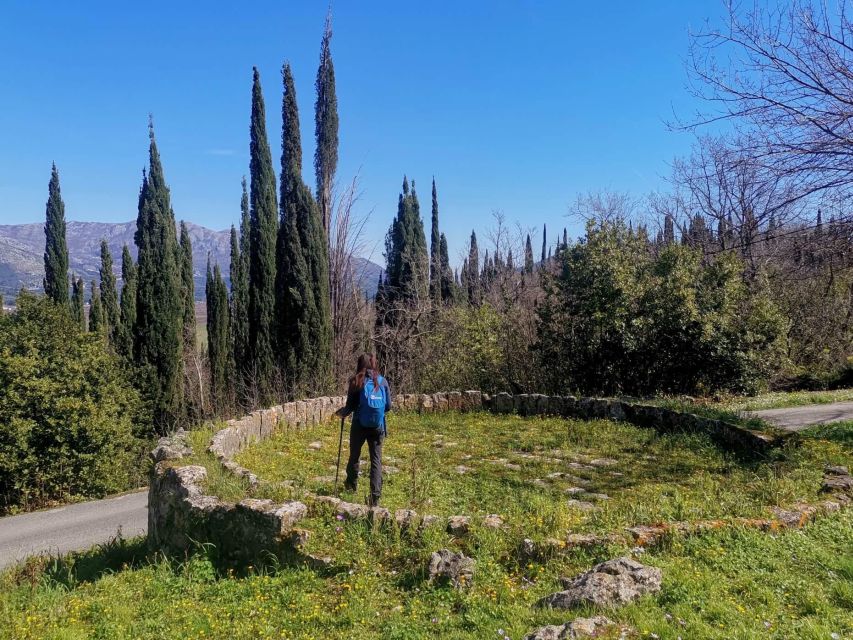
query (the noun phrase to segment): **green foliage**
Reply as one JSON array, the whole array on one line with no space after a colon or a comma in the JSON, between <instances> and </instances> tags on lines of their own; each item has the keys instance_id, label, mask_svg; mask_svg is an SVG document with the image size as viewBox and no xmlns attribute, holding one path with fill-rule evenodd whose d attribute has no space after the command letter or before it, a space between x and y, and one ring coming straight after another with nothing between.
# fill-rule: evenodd
<instances>
[{"instance_id":1,"label":"green foliage","mask_svg":"<svg viewBox=\"0 0 853 640\"><path fill-rule=\"evenodd\" d=\"M301 177L302 158L298 111L294 84L290 66L286 64L283 70L284 93L282 110L283 116L281 190L281 218L277 247L276 285L277 293L278 347L281 367L290 392L297 395L321 392L328 388L331 371L331 322L330 318L328 248L319 208Z\"/></svg>"},{"instance_id":2,"label":"green foliage","mask_svg":"<svg viewBox=\"0 0 853 640\"><path fill-rule=\"evenodd\" d=\"M149 125L149 171L144 177L140 194L135 242L138 248L136 321L134 330L136 363L140 368L139 387L148 397L153 408L154 426L162 434L183 416L182 341L184 310L175 219L154 135L153 125Z\"/></svg>"},{"instance_id":3,"label":"green foliage","mask_svg":"<svg viewBox=\"0 0 853 640\"><path fill-rule=\"evenodd\" d=\"M179 265L181 280L181 289L184 345L189 348L193 348L195 344L196 323L195 312L195 303L194 280L191 238L186 223L182 220L180 224Z\"/></svg>"},{"instance_id":4,"label":"green foliage","mask_svg":"<svg viewBox=\"0 0 853 640\"><path fill-rule=\"evenodd\" d=\"M90 293L89 322L89 331L106 337L109 329L100 295L100 291L95 281L91 281Z\"/></svg>"},{"instance_id":5,"label":"green foliage","mask_svg":"<svg viewBox=\"0 0 853 640\"><path fill-rule=\"evenodd\" d=\"M443 301L442 289L444 274L444 266L442 261L441 246L441 235L439 229L439 218L437 193L435 180L433 177L432 186L431 236L430 253L430 297L435 305Z\"/></svg>"},{"instance_id":6,"label":"green foliage","mask_svg":"<svg viewBox=\"0 0 853 640\"><path fill-rule=\"evenodd\" d=\"M408 179L404 177L402 192L399 197L397 214L388 231L385 240L386 276L385 295L388 302L426 300L429 288L429 261L423 224L420 214L419 205L413 182L411 193L409 189Z\"/></svg>"},{"instance_id":7,"label":"green foliage","mask_svg":"<svg viewBox=\"0 0 853 640\"><path fill-rule=\"evenodd\" d=\"M212 273L208 261L206 287L208 356L211 380L211 394L216 411L220 414L224 412L230 404L232 393L231 346L230 342L231 336L229 317L228 292L217 263Z\"/></svg>"},{"instance_id":8,"label":"green foliage","mask_svg":"<svg viewBox=\"0 0 853 640\"><path fill-rule=\"evenodd\" d=\"M34 507L50 501L79 496L98 496L128 488L138 461L140 444L132 436L133 420L138 418L140 407L138 395L126 378L123 364L100 336L83 332L66 308L53 305L49 300L24 293L17 298L17 312L0 317L0 510L16 507Z\"/></svg>"},{"instance_id":9,"label":"green foliage","mask_svg":"<svg viewBox=\"0 0 853 640\"><path fill-rule=\"evenodd\" d=\"M507 369L505 356L500 339L504 332L512 329L510 319L499 313L489 303L476 307L464 305L446 307L436 318L436 323L429 337L427 350L433 356L429 364L422 369L419 388L426 392L444 391L450 389L478 389L490 393L512 390L511 383L513 372Z\"/></svg>"},{"instance_id":10,"label":"green foliage","mask_svg":"<svg viewBox=\"0 0 853 640\"><path fill-rule=\"evenodd\" d=\"M230 252L231 308L231 321L234 370L236 375L235 382L240 386L242 398L242 386L250 369L249 330L248 308L249 304L249 285L250 225L249 202L246 180L242 179L241 218L239 233L232 225Z\"/></svg>"},{"instance_id":11,"label":"green foliage","mask_svg":"<svg viewBox=\"0 0 853 640\"><path fill-rule=\"evenodd\" d=\"M120 315L116 343L116 350L128 361L133 360L134 336L134 329L136 321L137 285L137 270L128 246L124 244L122 254L122 279L123 283L120 304Z\"/></svg>"},{"instance_id":12,"label":"green foliage","mask_svg":"<svg viewBox=\"0 0 853 640\"><path fill-rule=\"evenodd\" d=\"M69 260L66 237L65 207L61 195L58 171L53 163L49 185L49 195L46 206L45 236L46 240L44 257L45 275L43 283L45 294L59 304L69 304L68 283Z\"/></svg>"},{"instance_id":13,"label":"green foliage","mask_svg":"<svg viewBox=\"0 0 853 640\"><path fill-rule=\"evenodd\" d=\"M482 293L479 266L479 254L476 233L472 231L469 248L469 253L467 261L467 282L466 282L468 301L472 306L478 306L482 300Z\"/></svg>"},{"instance_id":14,"label":"green foliage","mask_svg":"<svg viewBox=\"0 0 853 640\"><path fill-rule=\"evenodd\" d=\"M259 401L264 405L272 400L277 357L274 349L275 313L277 214L276 182L266 130L265 109L258 69L253 68L252 108L250 130L250 237L249 270L249 347L252 383L256 386Z\"/></svg>"},{"instance_id":15,"label":"green foliage","mask_svg":"<svg viewBox=\"0 0 853 640\"><path fill-rule=\"evenodd\" d=\"M102 239L100 248L101 254L100 277L100 295L106 332L112 344L117 345L120 326L120 313L116 280L113 270L113 260L105 239Z\"/></svg>"},{"instance_id":16,"label":"green foliage","mask_svg":"<svg viewBox=\"0 0 853 640\"><path fill-rule=\"evenodd\" d=\"M78 327L85 331L87 326L85 311L84 295L85 295L83 278L76 278L72 275L73 289L70 308L72 318Z\"/></svg>"},{"instance_id":17,"label":"green foliage","mask_svg":"<svg viewBox=\"0 0 853 640\"><path fill-rule=\"evenodd\" d=\"M546 283L547 297L539 312L540 322L537 349L551 389L563 391L570 389L592 394L676 392L695 393L717 390L752 391L761 387L784 358L785 321L758 284L752 292L743 284L741 264L735 256L725 253L706 263L699 252L682 245L669 244L655 252L621 223L589 224L584 240L560 253L563 271Z\"/></svg>"},{"instance_id":18,"label":"green foliage","mask_svg":"<svg viewBox=\"0 0 853 640\"><path fill-rule=\"evenodd\" d=\"M324 234L328 235L332 205L332 189L338 161L338 134L339 122L337 104L334 66L330 49L332 33L330 13L326 21L321 47L320 60L315 85L316 91L315 114L315 137L316 143L314 163L317 185L317 198Z\"/></svg>"}]
</instances>

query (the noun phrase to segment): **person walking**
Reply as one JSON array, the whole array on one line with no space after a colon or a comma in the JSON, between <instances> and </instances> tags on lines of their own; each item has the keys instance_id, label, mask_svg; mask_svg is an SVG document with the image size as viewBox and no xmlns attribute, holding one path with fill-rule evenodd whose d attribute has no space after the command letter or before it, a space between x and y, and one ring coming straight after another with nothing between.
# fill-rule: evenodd
<instances>
[{"instance_id":1,"label":"person walking","mask_svg":"<svg viewBox=\"0 0 853 640\"><path fill-rule=\"evenodd\" d=\"M367 441L370 457L370 490L369 505L374 506L378 505L382 490L382 443L387 434L385 415L392 407L391 395L389 385L380 372L375 355L364 353L358 359L355 375L349 380L346 405L336 413L340 418L353 415L350 433L350 448L346 471L345 489L355 491L357 487L361 449Z\"/></svg>"}]
</instances>

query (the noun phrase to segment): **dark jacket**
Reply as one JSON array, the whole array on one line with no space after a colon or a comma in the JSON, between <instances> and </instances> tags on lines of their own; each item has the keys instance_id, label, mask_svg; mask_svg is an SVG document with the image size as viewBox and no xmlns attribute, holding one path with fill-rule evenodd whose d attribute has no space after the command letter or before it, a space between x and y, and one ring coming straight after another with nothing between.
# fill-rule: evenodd
<instances>
[{"instance_id":1,"label":"dark jacket","mask_svg":"<svg viewBox=\"0 0 853 640\"><path fill-rule=\"evenodd\" d=\"M344 417L353 414L353 427L359 427L357 410L359 406L362 390L357 386L355 376L350 381L348 387L347 399L343 414ZM383 377L381 381L381 386L385 396L385 411L386 413L392 409L392 399L390 389L387 380ZM373 370L367 370L367 377L373 377Z\"/></svg>"}]
</instances>

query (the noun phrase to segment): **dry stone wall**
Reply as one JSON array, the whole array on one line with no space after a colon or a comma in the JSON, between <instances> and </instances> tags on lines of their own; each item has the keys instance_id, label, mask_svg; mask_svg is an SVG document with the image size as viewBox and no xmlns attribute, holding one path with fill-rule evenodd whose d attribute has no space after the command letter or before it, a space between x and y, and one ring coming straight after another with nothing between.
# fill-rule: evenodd
<instances>
[{"instance_id":1,"label":"dry stone wall","mask_svg":"<svg viewBox=\"0 0 853 640\"><path fill-rule=\"evenodd\" d=\"M308 513L308 506L298 501L279 503L248 498L236 504L203 493L208 471L202 466L181 464L181 460L191 454L184 432L179 431L174 437L161 439L151 456L154 463L149 484L149 516L148 539L150 547L174 554L184 553L194 544L209 543L215 546L220 557L227 562L253 562L266 553L281 557L298 550L308 534L297 526ZM403 411L426 412L457 411L490 411L496 414L547 415L586 419L605 419L622 420L663 431L699 431L709 434L722 445L745 454L761 456L780 442L778 438L725 422L654 406L612 399L501 393L492 396L476 391L400 395L395 398L395 409ZM307 428L331 419L337 409L344 405L346 397L338 396L297 401L254 412L241 418L227 421L226 426L212 437L208 450L226 469L253 485L260 481L255 475L235 462L233 457L247 445L270 436L280 425Z\"/></svg>"}]
</instances>

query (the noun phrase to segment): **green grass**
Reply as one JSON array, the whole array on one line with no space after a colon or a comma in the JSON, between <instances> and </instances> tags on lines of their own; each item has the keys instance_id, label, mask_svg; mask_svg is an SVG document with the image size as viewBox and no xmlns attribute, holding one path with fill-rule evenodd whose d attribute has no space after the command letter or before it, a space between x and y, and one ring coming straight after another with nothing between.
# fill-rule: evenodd
<instances>
[{"instance_id":1,"label":"green grass","mask_svg":"<svg viewBox=\"0 0 853 640\"><path fill-rule=\"evenodd\" d=\"M478 560L472 587L461 591L426 581L422 569L430 551L447 541L432 537L416 538L374 531L364 523L346 528L338 544L345 557L333 570L285 567L255 571L240 577L219 574L203 552L182 560L147 557L141 540L109 545L88 553L47 562L32 561L23 568L0 575L0 638L35 639L107 638L111 639L212 638L235 640L254 638L344 639L501 638L519 639L537 625L560 623L595 611L560 612L534 609L535 600L559 588L558 577L575 574L627 550L616 548L574 553L542 563L520 563L505 551L507 544L496 537L471 540L462 547ZM640 561L663 569L663 591L620 609L601 611L616 621L636 628L640 638L741 639L811 639L849 638L853 630L853 515L846 513L824 518L804 529L773 535L744 530L719 531L677 541L640 556Z\"/></svg>"},{"instance_id":2,"label":"green grass","mask_svg":"<svg viewBox=\"0 0 853 640\"><path fill-rule=\"evenodd\" d=\"M734 397L723 400L716 405L723 409L734 412L745 411L755 411L769 409L802 406L813 404L823 404L846 401L853 401L853 389L839 389L828 391L812 391L774 392L762 394L752 397Z\"/></svg>"},{"instance_id":3,"label":"green grass","mask_svg":"<svg viewBox=\"0 0 853 640\"><path fill-rule=\"evenodd\" d=\"M382 504L391 509L412 508L422 514L478 516L493 513L501 515L512 533L532 538L561 537L568 531L610 532L630 525L714 518L757 517L767 514L766 507L816 501L824 464L852 464L853 454L844 442L810 439L775 452L772 459L749 463L720 449L707 437L695 434L662 435L653 430L605 420L587 421L453 413L418 415L394 415L384 452L385 465L396 472L385 476ZM284 430L263 442L251 445L237 456L237 461L271 484L261 486L253 495L276 499L301 498L304 491L332 494L339 432L337 424L324 424L308 430ZM366 500L368 464L362 461L363 478L356 493L341 492L343 499L362 503ZM570 498L596 504L596 510L586 511L568 503ZM327 553L336 546L333 539L324 546L314 540L317 553ZM293 480L294 489L280 487L279 483ZM610 464L600 467L589 462L603 459ZM320 451L309 448L311 442L321 442ZM462 475L455 470L461 465L469 469ZM573 487L583 491L573 495L566 491ZM609 499L597 499L591 494L605 494Z\"/></svg>"},{"instance_id":4,"label":"green grass","mask_svg":"<svg viewBox=\"0 0 853 640\"><path fill-rule=\"evenodd\" d=\"M559 578L579 574L597 562L631 552L618 544L571 551L533 562L520 553L522 538L566 535L568 531L611 530L629 523L754 514L764 505L814 498L823 462L851 463L850 427L807 433L799 448L788 448L764 463L745 463L720 451L709 441L697 435L662 435L625 424L493 416L485 414L394 415L386 451L400 471L387 477L385 500L389 506L416 506L421 513L501 513L508 523L502 532L474 526L469 536L453 538L438 526L419 533L316 515L301 524L311 531L306 552L334 558L328 567L264 564L236 574L217 568L214 552L203 547L183 558L148 554L143 540L120 541L61 558L35 559L0 575L0 639L108 639L212 638L236 640L260 638L416 640L430 638L521 638L537 625L562 623L576 616L600 613L636 629L640 638L688 639L827 639L853 636L853 513L847 511L822 518L802 530L770 534L734 527L685 538L672 538L638 557L642 562L663 569L663 591L617 610L560 612L534 608L537 599L560 588ZM331 489L313 476L331 474L337 447L337 424L286 432L246 450L238 461L270 479L297 479L296 494L303 488ZM464 552L477 560L474 582L464 591L426 581L425 568L431 552L444 547ZM209 472L207 490L234 500L250 493L248 486L224 473L205 450L212 431L198 430L189 435L195 454L185 461L206 466ZM528 481L567 467L592 490L610 494L599 512L585 513L566 507L568 479L558 478L536 487ZM575 469L567 465L604 457L615 459L616 465ZM487 462L504 457L520 469ZM473 471L455 475L454 465L463 463ZM321 451L308 450L307 443L322 441Z\"/></svg>"}]
</instances>

